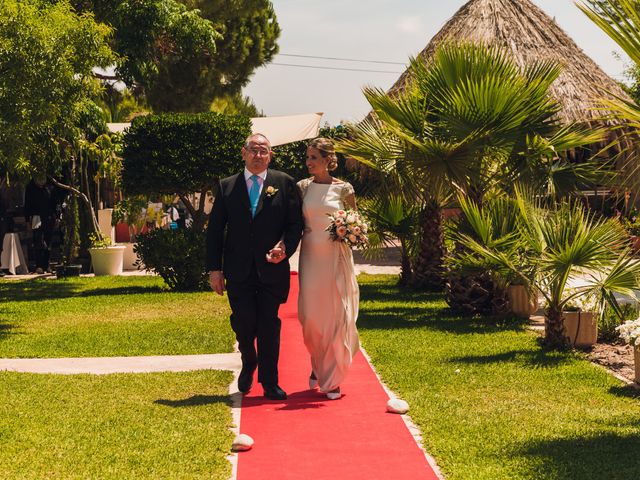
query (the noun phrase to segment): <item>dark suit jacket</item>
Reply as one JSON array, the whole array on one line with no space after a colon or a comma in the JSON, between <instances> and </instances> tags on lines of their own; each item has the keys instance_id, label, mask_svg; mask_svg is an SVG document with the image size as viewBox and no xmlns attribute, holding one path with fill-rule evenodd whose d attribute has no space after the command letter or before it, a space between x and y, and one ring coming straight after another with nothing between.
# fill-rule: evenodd
<instances>
[{"instance_id":1,"label":"dark suit jacket","mask_svg":"<svg viewBox=\"0 0 640 480\"><path fill-rule=\"evenodd\" d=\"M261 282L269 284L286 283L288 294L289 276L289 258L297 249L303 230L303 221L300 195L293 179L284 173L269 169L265 180L255 215L252 219L249 197L243 172L221 180L218 189L210 215L207 233L207 271L223 270L226 279L233 282L241 282L247 279L254 262ZM272 264L266 261L266 253L283 238L287 259L277 264ZM274 195L268 197L267 192L270 186L278 190Z\"/></svg>"}]
</instances>

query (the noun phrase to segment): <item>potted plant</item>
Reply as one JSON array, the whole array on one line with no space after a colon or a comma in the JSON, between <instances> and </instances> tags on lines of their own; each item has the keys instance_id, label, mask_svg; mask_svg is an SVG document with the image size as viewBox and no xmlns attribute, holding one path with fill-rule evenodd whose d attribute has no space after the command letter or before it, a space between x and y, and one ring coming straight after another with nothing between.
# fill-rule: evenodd
<instances>
[{"instance_id":1,"label":"potted plant","mask_svg":"<svg viewBox=\"0 0 640 480\"><path fill-rule=\"evenodd\" d=\"M539 309L539 304L536 292L531 290L531 286L524 282L516 280L508 284L507 291L510 307L510 311L515 315L522 318L528 318Z\"/></svg>"},{"instance_id":2,"label":"potted plant","mask_svg":"<svg viewBox=\"0 0 640 480\"><path fill-rule=\"evenodd\" d=\"M592 296L578 294L572 300L565 304L562 313L564 325L569 344L574 347L590 347L597 343L598 332L597 323L597 300Z\"/></svg>"},{"instance_id":3,"label":"potted plant","mask_svg":"<svg viewBox=\"0 0 640 480\"><path fill-rule=\"evenodd\" d=\"M94 272L96 276L105 275L118 275L122 273L123 269L123 256L125 247L121 245L112 245L110 238L104 236L102 233L96 232L89 235L91 246L89 249Z\"/></svg>"},{"instance_id":4,"label":"potted plant","mask_svg":"<svg viewBox=\"0 0 640 480\"><path fill-rule=\"evenodd\" d=\"M137 269L136 262L138 262L138 257L134 250L137 235L141 233L146 223L146 218L145 209L147 206L147 200L140 196L123 199L114 206L112 217L112 226L116 227L123 224L127 227L129 238L129 242L121 243L125 248L123 256L123 265L126 270L133 269Z\"/></svg>"},{"instance_id":5,"label":"potted plant","mask_svg":"<svg viewBox=\"0 0 640 480\"><path fill-rule=\"evenodd\" d=\"M640 287L640 263L631 254L626 241L626 234L616 219L601 219L591 214L577 201L567 200L543 205L541 200L515 190L518 209L515 221L499 235L494 235L497 229L496 218L490 217L473 202L460 202L463 213L484 240L478 240L470 235L458 235L458 241L464 246L464 251L459 257L458 262L506 276L512 275L530 283L546 300L545 319L545 343L550 347L561 348L569 346L568 336L563 313L566 306L579 296L600 298L599 312L603 311L605 301L621 316L614 293L635 297L634 289ZM569 286L582 281L582 286L572 290ZM537 272L532 277L528 272Z\"/></svg>"},{"instance_id":6,"label":"potted plant","mask_svg":"<svg viewBox=\"0 0 640 480\"><path fill-rule=\"evenodd\" d=\"M635 378L635 382L640 384L640 318L633 321L628 321L616 328L623 340L634 347Z\"/></svg>"}]
</instances>

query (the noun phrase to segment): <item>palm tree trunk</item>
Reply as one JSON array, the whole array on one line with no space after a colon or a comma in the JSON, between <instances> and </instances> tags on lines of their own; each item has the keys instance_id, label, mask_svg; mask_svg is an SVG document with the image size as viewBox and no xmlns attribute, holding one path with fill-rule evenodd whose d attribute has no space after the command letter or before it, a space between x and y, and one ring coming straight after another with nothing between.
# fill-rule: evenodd
<instances>
[{"instance_id":1,"label":"palm tree trunk","mask_svg":"<svg viewBox=\"0 0 640 480\"><path fill-rule=\"evenodd\" d=\"M548 347L564 349L568 347L569 343L563 318L563 314L561 310L550 306L545 313L545 337L544 342Z\"/></svg>"},{"instance_id":2,"label":"palm tree trunk","mask_svg":"<svg viewBox=\"0 0 640 480\"><path fill-rule=\"evenodd\" d=\"M431 291L442 291L444 284L444 270L443 263L445 254L443 225L444 221L442 209L436 201L430 199L421 215L420 236L420 244L418 253L413 262L413 271L412 286L420 290Z\"/></svg>"},{"instance_id":3,"label":"palm tree trunk","mask_svg":"<svg viewBox=\"0 0 640 480\"><path fill-rule=\"evenodd\" d=\"M411 284L413 274L411 264L411 260L408 251L407 241L404 239L400 239L401 247L401 270L399 282L399 285L404 286Z\"/></svg>"}]
</instances>

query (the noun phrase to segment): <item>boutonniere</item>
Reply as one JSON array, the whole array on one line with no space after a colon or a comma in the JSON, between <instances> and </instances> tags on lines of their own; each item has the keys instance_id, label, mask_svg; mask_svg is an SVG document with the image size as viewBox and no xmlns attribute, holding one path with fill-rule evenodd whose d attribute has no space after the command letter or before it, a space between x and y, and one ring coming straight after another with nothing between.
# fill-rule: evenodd
<instances>
[{"instance_id":1,"label":"boutonniere","mask_svg":"<svg viewBox=\"0 0 640 480\"><path fill-rule=\"evenodd\" d=\"M272 186L268 186L265 193L266 197L270 198L274 196L278 191L279 189Z\"/></svg>"}]
</instances>

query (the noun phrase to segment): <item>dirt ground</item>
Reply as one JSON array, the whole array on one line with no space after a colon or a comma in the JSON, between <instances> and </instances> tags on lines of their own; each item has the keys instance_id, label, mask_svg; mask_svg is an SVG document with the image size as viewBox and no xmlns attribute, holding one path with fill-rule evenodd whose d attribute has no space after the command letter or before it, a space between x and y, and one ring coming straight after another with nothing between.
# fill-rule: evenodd
<instances>
[{"instance_id":1,"label":"dirt ground","mask_svg":"<svg viewBox=\"0 0 640 480\"><path fill-rule=\"evenodd\" d=\"M632 345L620 344L597 343L587 354L590 360L607 368L630 381L634 381L635 372L634 367L634 354Z\"/></svg>"}]
</instances>

